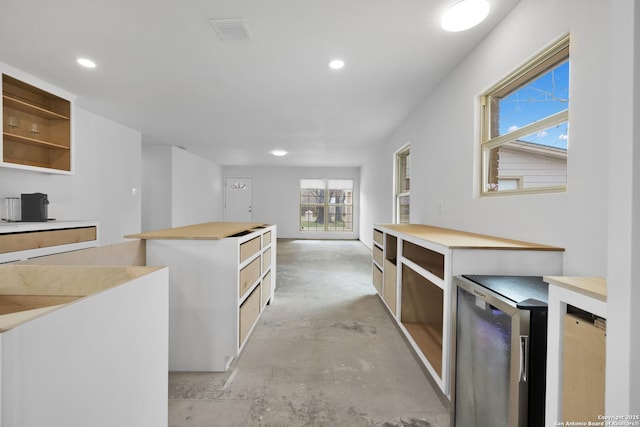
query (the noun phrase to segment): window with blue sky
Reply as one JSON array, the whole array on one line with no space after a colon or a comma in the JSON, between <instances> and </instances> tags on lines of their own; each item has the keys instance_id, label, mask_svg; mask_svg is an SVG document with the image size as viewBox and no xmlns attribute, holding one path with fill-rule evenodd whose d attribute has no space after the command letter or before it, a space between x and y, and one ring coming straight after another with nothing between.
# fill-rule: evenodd
<instances>
[{"instance_id":1,"label":"window with blue sky","mask_svg":"<svg viewBox=\"0 0 640 427\"><path fill-rule=\"evenodd\" d=\"M505 79L481 97L483 130L481 143L482 151L482 194L487 195L499 193L507 194L537 191L565 191L569 142L569 81L570 77L569 38L567 37Z\"/></svg>"}]
</instances>

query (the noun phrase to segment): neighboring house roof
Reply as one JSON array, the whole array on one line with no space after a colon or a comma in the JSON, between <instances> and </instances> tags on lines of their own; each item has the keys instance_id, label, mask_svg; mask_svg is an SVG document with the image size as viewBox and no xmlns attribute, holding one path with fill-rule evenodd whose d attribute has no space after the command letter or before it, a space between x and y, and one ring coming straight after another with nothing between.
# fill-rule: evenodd
<instances>
[{"instance_id":1,"label":"neighboring house roof","mask_svg":"<svg viewBox=\"0 0 640 427\"><path fill-rule=\"evenodd\" d=\"M565 148L554 147L521 140L517 140L508 144L500 146L500 149L506 149L518 152L537 155L540 156L557 158L567 160L567 149Z\"/></svg>"}]
</instances>

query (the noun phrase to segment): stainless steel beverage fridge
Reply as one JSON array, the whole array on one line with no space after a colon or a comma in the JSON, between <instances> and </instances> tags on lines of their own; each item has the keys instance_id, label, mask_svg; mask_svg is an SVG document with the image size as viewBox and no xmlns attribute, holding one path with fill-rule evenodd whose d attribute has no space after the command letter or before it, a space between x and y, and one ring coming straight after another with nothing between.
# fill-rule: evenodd
<instances>
[{"instance_id":1,"label":"stainless steel beverage fridge","mask_svg":"<svg viewBox=\"0 0 640 427\"><path fill-rule=\"evenodd\" d=\"M452 330L454 334L452 396L453 425L457 427L536 427L544 425L546 369L547 302L548 286L539 276L507 276L463 275L455 278L456 288L454 310L455 326Z\"/></svg>"}]
</instances>

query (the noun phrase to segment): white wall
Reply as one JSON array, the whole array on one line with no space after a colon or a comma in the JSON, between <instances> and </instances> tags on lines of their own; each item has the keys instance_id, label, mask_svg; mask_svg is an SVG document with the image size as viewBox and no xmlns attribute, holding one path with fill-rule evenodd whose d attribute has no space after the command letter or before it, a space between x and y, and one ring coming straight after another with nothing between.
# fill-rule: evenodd
<instances>
[{"instance_id":1,"label":"white wall","mask_svg":"<svg viewBox=\"0 0 640 427\"><path fill-rule=\"evenodd\" d=\"M640 302L640 171L640 114L640 45L637 41L640 22L640 9L633 0L625 0L611 3L612 13L603 22L608 24L610 35L611 63L615 64L607 77L612 83L605 99L609 105L603 105L610 121L607 142L609 153L608 172L609 198L608 202L607 301L607 369L606 373L607 409L609 414L640 414L640 365L636 362L640 349L640 312L637 308Z\"/></svg>"},{"instance_id":2,"label":"white wall","mask_svg":"<svg viewBox=\"0 0 640 427\"><path fill-rule=\"evenodd\" d=\"M638 322L639 315L632 316L631 306L640 304L640 291L632 292L631 282L638 279L638 255L640 242L631 240L633 217L640 217L637 187L632 186L633 170L638 184L638 159L633 163L633 123L637 118L638 94L633 104L633 86L638 84L638 77L633 78L633 56L638 57L638 47L633 44L633 28L639 23L632 0L605 2L598 0L521 0L517 6L456 70L435 89L379 150L377 156L362 167L363 211L360 236L369 247L372 243L371 231L374 223L390 221L393 198L391 189L385 186L378 192L383 180L392 181L393 152L410 141L412 156L411 221L566 247L563 272L568 275L608 276L611 314L608 327L617 332L608 337L609 354L617 353L615 362L608 360L607 375L618 383L608 382L607 412L611 414L635 414L640 412L640 367L631 367L630 356L637 353ZM571 97L570 114L571 132L566 193L479 198L477 96L550 43L571 31ZM617 236L607 235L614 230Z\"/></svg>"},{"instance_id":3,"label":"white wall","mask_svg":"<svg viewBox=\"0 0 640 427\"><path fill-rule=\"evenodd\" d=\"M206 159L174 146L150 145L144 144L142 151L143 188L142 227L143 231L160 229L214 221L223 221L223 189L222 168Z\"/></svg>"},{"instance_id":4,"label":"white wall","mask_svg":"<svg viewBox=\"0 0 640 427\"><path fill-rule=\"evenodd\" d=\"M99 244L106 245L122 241L125 234L139 232L141 225L141 202L139 190L134 195L132 189L140 190L141 184L140 164L141 158L141 134L136 131L77 107L74 119L75 133L75 175L58 175L24 171L7 168L0 168L0 197L13 196L23 193L41 192L47 194L50 202L48 209L49 217L61 220L99 220Z\"/></svg>"},{"instance_id":5,"label":"white wall","mask_svg":"<svg viewBox=\"0 0 640 427\"><path fill-rule=\"evenodd\" d=\"M266 166L246 167L229 167L224 168L224 178L253 178L253 221L278 225L278 238L296 238L357 239L359 228L359 193L360 169L339 167L332 168L318 167L270 167ZM354 180L354 231L350 233L316 232L300 232L298 208L299 204L299 181L306 178L342 178Z\"/></svg>"}]
</instances>

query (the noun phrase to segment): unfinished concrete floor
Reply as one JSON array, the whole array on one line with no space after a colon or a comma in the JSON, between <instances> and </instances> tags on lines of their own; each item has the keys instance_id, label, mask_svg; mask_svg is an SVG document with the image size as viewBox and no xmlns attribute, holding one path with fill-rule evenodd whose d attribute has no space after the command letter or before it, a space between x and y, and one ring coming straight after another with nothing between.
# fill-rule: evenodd
<instances>
[{"instance_id":1,"label":"unfinished concrete floor","mask_svg":"<svg viewBox=\"0 0 640 427\"><path fill-rule=\"evenodd\" d=\"M201 373L171 372L169 378L169 426L279 426L378 426L449 427L449 409L443 403L384 308L371 283L371 253L360 241L278 240L277 287L274 300L261 317L240 356L234 362L227 373Z\"/></svg>"}]
</instances>

